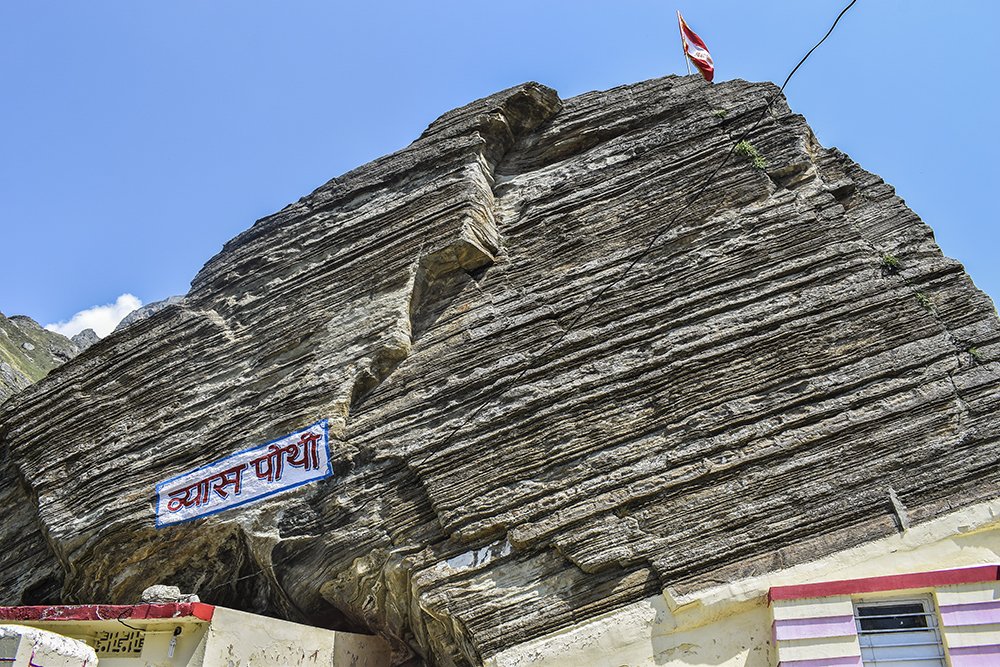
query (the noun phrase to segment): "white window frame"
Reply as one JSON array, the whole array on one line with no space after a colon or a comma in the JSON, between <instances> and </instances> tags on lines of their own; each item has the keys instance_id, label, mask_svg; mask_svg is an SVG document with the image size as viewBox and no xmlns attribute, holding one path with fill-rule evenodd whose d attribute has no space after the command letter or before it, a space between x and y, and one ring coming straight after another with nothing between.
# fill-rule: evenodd
<instances>
[{"instance_id":1,"label":"white window frame","mask_svg":"<svg viewBox=\"0 0 1000 667\"><path fill-rule=\"evenodd\" d=\"M937 666L946 667L949 663L944 645L934 598L929 594L913 596L898 597L862 597L853 599L855 625L862 652L862 662L865 667L873 667L885 665L891 666L896 664L915 665L925 664L929 667ZM938 646L938 655L934 657L903 659L899 661L888 661L880 659L873 660L865 659L865 649L873 649L872 643L866 647L864 637L876 634L890 634L893 630L873 631L862 631L861 622L862 618L872 618L859 616L859 607L895 606L907 604L919 604L924 610L922 614L927 620L926 630L932 632L935 640L934 645ZM927 647L932 644L922 644Z\"/></svg>"}]
</instances>

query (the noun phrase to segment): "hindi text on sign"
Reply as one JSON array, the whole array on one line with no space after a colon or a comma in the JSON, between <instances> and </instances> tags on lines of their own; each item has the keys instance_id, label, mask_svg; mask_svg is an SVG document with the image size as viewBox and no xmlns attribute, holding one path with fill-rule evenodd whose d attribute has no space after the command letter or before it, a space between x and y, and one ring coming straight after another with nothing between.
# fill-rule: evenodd
<instances>
[{"instance_id":1,"label":"hindi text on sign","mask_svg":"<svg viewBox=\"0 0 1000 667\"><path fill-rule=\"evenodd\" d=\"M323 420L306 428L271 442L241 451L158 484L156 488L157 504L156 508L157 526L164 526L190 520L242 505L309 482L327 477L332 473L329 456L328 422Z\"/></svg>"}]
</instances>

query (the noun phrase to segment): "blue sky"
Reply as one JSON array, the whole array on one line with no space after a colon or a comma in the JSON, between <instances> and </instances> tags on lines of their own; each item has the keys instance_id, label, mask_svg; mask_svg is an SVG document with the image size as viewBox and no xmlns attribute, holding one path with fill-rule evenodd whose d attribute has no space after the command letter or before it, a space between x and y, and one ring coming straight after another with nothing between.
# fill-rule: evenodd
<instances>
[{"instance_id":1,"label":"blue sky","mask_svg":"<svg viewBox=\"0 0 1000 667\"><path fill-rule=\"evenodd\" d=\"M563 97L683 71L674 13L678 8L714 52L718 79L780 80L827 28L847 0L751 1L678 0L674 2L558 0L399 2L136 0L9 0L0 5L0 119L3 129L0 163L0 312L30 315L43 323L62 321L91 306L114 303L125 292L147 302L186 292L191 277L230 237L336 175L409 143L439 114L490 92L531 79L556 88ZM978 286L1000 299L999 234L995 213L1000 171L993 128L1000 92L1000 3L990 0L859 0L832 36L800 70L785 92L793 109L805 115L823 144L840 148L891 184L934 230L945 253L962 261Z\"/></svg>"}]
</instances>

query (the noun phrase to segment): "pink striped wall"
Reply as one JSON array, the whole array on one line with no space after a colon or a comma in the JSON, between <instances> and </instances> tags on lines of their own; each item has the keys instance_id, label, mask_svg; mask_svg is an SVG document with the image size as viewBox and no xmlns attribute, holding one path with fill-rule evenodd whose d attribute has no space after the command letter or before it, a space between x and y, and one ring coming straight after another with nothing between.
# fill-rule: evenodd
<instances>
[{"instance_id":1,"label":"pink striped wall","mask_svg":"<svg viewBox=\"0 0 1000 667\"><path fill-rule=\"evenodd\" d=\"M855 621L838 602L830 602L830 611L841 615L823 616L825 603L812 607L812 603L835 596L845 598L871 592L897 592L902 596L907 590L926 589L941 589L962 585L963 589L951 588L947 600L955 604L938 604L944 642L952 667L1000 667L1000 631L986 627L1000 625L1000 599L991 599L997 596L1000 566L994 564L946 570L776 587L770 588L769 601L776 606L784 601L804 601L809 609L787 614L793 618L774 619L772 629L780 667L862 667L861 656L852 656L812 659L810 654L835 654L851 652L848 643L853 643L858 652ZM960 646L974 642L983 644L975 646ZM962 598L980 601L961 602ZM797 660L781 659L788 657L801 658Z\"/></svg>"},{"instance_id":2,"label":"pink striped wall","mask_svg":"<svg viewBox=\"0 0 1000 667\"><path fill-rule=\"evenodd\" d=\"M861 667L860 651L856 638L856 627L852 612L845 614L844 604L823 608L828 605L818 605L810 610L814 615L797 618L779 618L773 620L772 632L779 662L777 667ZM829 656L822 658L812 658L809 654ZM816 651L807 649L801 640L810 647ZM836 615L821 615L832 611ZM846 609L851 609L849 602Z\"/></svg>"},{"instance_id":3,"label":"pink striped wall","mask_svg":"<svg viewBox=\"0 0 1000 667\"><path fill-rule=\"evenodd\" d=\"M776 640L786 640L848 636L856 634L856 627L852 616L831 616L833 617L774 620L774 636Z\"/></svg>"},{"instance_id":4,"label":"pink striped wall","mask_svg":"<svg viewBox=\"0 0 1000 667\"><path fill-rule=\"evenodd\" d=\"M996 645L991 646L957 647L949 649L952 667L997 667L1000 663L1000 646Z\"/></svg>"},{"instance_id":5,"label":"pink striped wall","mask_svg":"<svg viewBox=\"0 0 1000 667\"><path fill-rule=\"evenodd\" d=\"M944 605L940 606L940 613L943 625L948 626L981 625L1000 623L1000 601Z\"/></svg>"}]
</instances>

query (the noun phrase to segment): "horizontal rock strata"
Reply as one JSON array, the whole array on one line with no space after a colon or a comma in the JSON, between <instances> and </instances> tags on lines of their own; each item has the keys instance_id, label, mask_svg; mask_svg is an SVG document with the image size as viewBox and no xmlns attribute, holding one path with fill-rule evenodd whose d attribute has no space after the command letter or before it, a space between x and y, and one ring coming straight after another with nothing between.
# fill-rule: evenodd
<instances>
[{"instance_id":1,"label":"horizontal rock strata","mask_svg":"<svg viewBox=\"0 0 1000 667\"><path fill-rule=\"evenodd\" d=\"M547 87L527 83L444 115L408 148L345 174L237 236L198 273L186 298L114 334L3 407L5 507L19 507L16 521L3 524L5 543L21 535L25 553L0 554L6 601L131 602L151 583L167 582L214 602L325 626L378 632L392 641L397 664L474 665L506 648L671 588L682 593L820 557L996 495L1000 446L1000 328L993 306L955 262L942 256L929 230L884 183L835 150L825 149L781 98L761 117L775 86L736 81L710 86L697 77L670 77L563 100ZM334 476L270 499L180 526L154 529L153 488L161 480L322 419L330 418ZM730 149L752 127L747 139L763 161Z\"/></svg>"}]
</instances>

